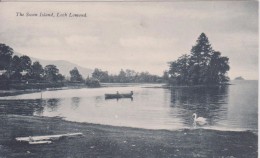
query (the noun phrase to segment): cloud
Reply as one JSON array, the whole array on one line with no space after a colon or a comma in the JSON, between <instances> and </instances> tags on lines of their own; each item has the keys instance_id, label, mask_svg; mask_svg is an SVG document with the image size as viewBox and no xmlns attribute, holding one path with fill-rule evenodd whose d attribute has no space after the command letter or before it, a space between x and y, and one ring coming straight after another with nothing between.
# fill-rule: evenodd
<instances>
[{"instance_id":1,"label":"cloud","mask_svg":"<svg viewBox=\"0 0 260 158\"><path fill-rule=\"evenodd\" d=\"M144 36L137 36L134 38L128 38L120 39L120 44L125 47L132 47L137 48L135 47L152 48L160 48L172 46L176 43L176 40L174 39L157 38Z\"/></svg>"},{"instance_id":2,"label":"cloud","mask_svg":"<svg viewBox=\"0 0 260 158\"><path fill-rule=\"evenodd\" d=\"M65 40L67 44L72 46L75 47L79 47L87 45L91 45L94 46L100 43L100 42L98 38L99 37L91 36L75 35L70 35L72 36L65 37Z\"/></svg>"},{"instance_id":3,"label":"cloud","mask_svg":"<svg viewBox=\"0 0 260 158\"><path fill-rule=\"evenodd\" d=\"M29 45L32 46L46 46L50 47L54 46L57 47L61 47L62 45L61 41L57 38L53 37L42 37L38 38L33 38L28 41Z\"/></svg>"},{"instance_id":4,"label":"cloud","mask_svg":"<svg viewBox=\"0 0 260 158\"><path fill-rule=\"evenodd\" d=\"M222 52L222 55L230 58L231 67L230 74L231 78L240 73L244 73L249 72L245 78L258 78L258 2L240 1L236 2L232 1L198 1L194 2L191 1L187 2L150 2L140 3L136 2L126 3L122 2L118 3L64 3L60 2L55 5L50 5L50 3L0 3L0 43L5 43L21 53L40 58L49 59L57 59L67 60L89 68L99 67L111 71L116 71L122 67L126 67L149 71L158 74L167 68L167 62L175 60L181 55L189 52L201 32L205 32L208 36L215 50ZM87 13L88 18L36 18L16 17L16 11L25 12L58 12Z\"/></svg>"}]
</instances>

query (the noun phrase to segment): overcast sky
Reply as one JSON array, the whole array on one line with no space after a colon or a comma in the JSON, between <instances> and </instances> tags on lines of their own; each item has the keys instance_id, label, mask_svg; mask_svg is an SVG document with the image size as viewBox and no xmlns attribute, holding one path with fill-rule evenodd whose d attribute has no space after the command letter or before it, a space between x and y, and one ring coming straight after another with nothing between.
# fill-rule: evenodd
<instances>
[{"instance_id":1,"label":"overcast sky","mask_svg":"<svg viewBox=\"0 0 260 158\"><path fill-rule=\"evenodd\" d=\"M167 62L175 60L181 55L190 52L191 48L196 42L199 35L203 32L207 35L212 45L213 49L221 52L223 56L229 57L231 69L229 75L231 79L238 76L242 76L247 79L258 79L258 1L252 1L248 2L244 1L233 2L227 1L212 2L200 1L176 2L117 2L53 3L47 3L39 2L35 3L23 2L18 3L10 2L4 2L0 3L0 43L4 43L10 46L17 52L38 58L52 60L66 60L75 63L84 67L93 69L97 67L112 73L117 73L121 68L126 69L126 68L133 69L137 71L148 71L153 74L162 75L163 71L168 69ZM88 18L48 17L26 17L16 16L16 12L29 13L38 13L42 12L49 13L86 13Z\"/></svg>"}]
</instances>

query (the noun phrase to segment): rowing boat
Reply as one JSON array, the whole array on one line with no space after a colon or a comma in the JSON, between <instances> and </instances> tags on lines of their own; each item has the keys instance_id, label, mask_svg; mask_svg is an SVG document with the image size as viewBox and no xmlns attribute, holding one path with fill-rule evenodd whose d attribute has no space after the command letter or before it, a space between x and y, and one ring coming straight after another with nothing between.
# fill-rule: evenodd
<instances>
[{"instance_id":1,"label":"rowing boat","mask_svg":"<svg viewBox=\"0 0 260 158\"><path fill-rule=\"evenodd\" d=\"M105 94L105 99L112 99L117 98L115 99L122 98L132 98L133 94L133 91L129 92L131 93L121 93L121 94L117 92L116 94Z\"/></svg>"}]
</instances>

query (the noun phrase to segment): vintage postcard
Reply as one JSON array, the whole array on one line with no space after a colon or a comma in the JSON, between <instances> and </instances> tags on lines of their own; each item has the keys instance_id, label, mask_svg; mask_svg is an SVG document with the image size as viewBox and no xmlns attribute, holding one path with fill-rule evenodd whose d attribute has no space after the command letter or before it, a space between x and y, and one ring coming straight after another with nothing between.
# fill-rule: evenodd
<instances>
[{"instance_id":1,"label":"vintage postcard","mask_svg":"<svg viewBox=\"0 0 260 158\"><path fill-rule=\"evenodd\" d=\"M61 0L0 0L0 154L1 158L18 157L71 158L103 157L132 158L190 158L194 157L211 158L258 158L258 81L259 71L258 67L259 35L259 2L252 0L229 1L205 0L169 0L163 1L123 0L75 1Z\"/></svg>"}]
</instances>

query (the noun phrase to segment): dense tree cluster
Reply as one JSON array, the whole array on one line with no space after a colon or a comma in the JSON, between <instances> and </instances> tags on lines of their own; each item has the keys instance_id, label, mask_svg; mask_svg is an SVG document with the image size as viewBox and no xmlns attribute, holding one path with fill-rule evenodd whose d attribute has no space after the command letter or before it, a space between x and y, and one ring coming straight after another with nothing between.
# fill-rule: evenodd
<instances>
[{"instance_id":1,"label":"dense tree cluster","mask_svg":"<svg viewBox=\"0 0 260 158\"><path fill-rule=\"evenodd\" d=\"M222 57L220 52L213 50L209 41L206 35L202 33L197 40L196 45L192 47L190 55L183 55L176 60L177 61L170 62L170 67L169 72L165 72L164 77L170 76L169 79L172 83L184 85L188 85L209 84L217 84L226 82L230 79L226 75L227 71L230 69L228 61L230 59L226 57Z\"/></svg>"},{"instance_id":2,"label":"dense tree cluster","mask_svg":"<svg viewBox=\"0 0 260 158\"><path fill-rule=\"evenodd\" d=\"M63 76L59 73L59 69L54 65L47 65L43 68L41 64L38 61L32 62L29 56L24 55L20 57L16 55L12 56L14 52L12 48L4 44L0 44L0 80L3 81L7 81L20 82L24 81L37 82L41 81L48 82L59 82L63 80L64 80L64 76Z\"/></svg>"},{"instance_id":3,"label":"dense tree cluster","mask_svg":"<svg viewBox=\"0 0 260 158\"><path fill-rule=\"evenodd\" d=\"M164 72L162 77L145 72L136 72L127 68L124 72L123 68L118 74L112 75L105 71L96 68L92 74L92 77L84 80L82 76L76 67L70 71L70 77L67 82L85 83L88 85L93 86L99 85L99 82L114 83L156 83L166 81L177 84L186 85L211 84L217 84L227 82L229 79L226 74L229 69L230 69L227 57L222 57L220 52L213 50L209 41L206 35L202 33L197 40L196 45L192 47L189 55L186 54L181 56L176 61L170 62L170 70ZM46 65L44 68L38 61L32 62L30 58L26 55L20 56L14 55L14 50L10 47L4 44L0 44L0 81L3 81L2 83L6 83L5 81L11 81L12 83L21 82L45 82L52 83L63 82L65 81L65 77L59 73L59 69L54 65Z\"/></svg>"},{"instance_id":4,"label":"dense tree cluster","mask_svg":"<svg viewBox=\"0 0 260 158\"><path fill-rule=\"evenodd\" d=\"M151 74L147 72L143 72L139 73L134 71L135 70L126 69L125 72L122 68L120 71L117 75L109 75L107 71L102 71L101 69L97 69L97 67L92 74L92 77L100 81L100 82L113 83L151 83L162 82L162 78L156 75L151 75Z\"/></svg>"},{"instance_id":5,"label":"dense tree cluster","mask_svg":"<svg viewBox=\"0 0 260 158\"><path fill-rule=\"evenodd\" d=\"M58 85L59 86L75 84L80 84L84 83L90 87L96 87L100 86L100 82L117 83L150 83L161 82L162 78L158 76L149 74L148 72L143 72L139 73L132 70L127 69L127 71L121 70L118 75L109 75L107 71L103 71L100 69L95 69L93 73L92 72L92 77L88 77L85 81L82 76L76 67L70 71L70 77L67 81L62 74L59 73L59 69L54 65L46 65L44 68L39 61L32 62L30 58L26 55L20 56L14 55L14 50L10 47L4 44L0 44L0 88L8 88L8 85L11 84L22 83L20 84L26 83L26 84L30 83L29 88L33 83L37 84L39 83L49 86L54 86Z\"/></svg>"}]
</instances>

